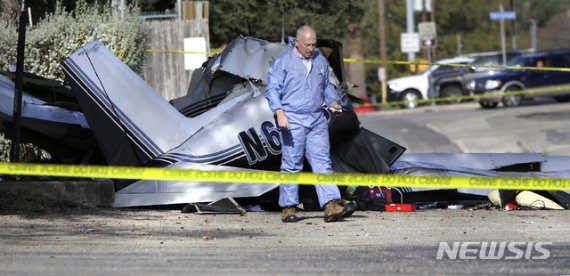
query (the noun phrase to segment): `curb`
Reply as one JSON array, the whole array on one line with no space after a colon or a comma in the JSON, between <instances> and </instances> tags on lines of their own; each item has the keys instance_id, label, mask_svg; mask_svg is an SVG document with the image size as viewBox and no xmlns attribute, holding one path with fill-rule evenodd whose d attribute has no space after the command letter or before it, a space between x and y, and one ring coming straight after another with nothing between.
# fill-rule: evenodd
<instances>
[{"instance_id":1,"label":"curb","mask_svg":"<svg viewBox=\"0 0 570 276\"><path fill-rule=\"evenodd\" d=\"M61 204L91 207L103 207L110 206L114 200L114 183L110 180L95 180L91 181L35 181L25 182L21 181L17 182L0 182L0 200L14 204L4 204L6 208L14 209L18 209L19 203L31 201L36 202L45 203L47 206Z\"/></svg>"}]
</instances>

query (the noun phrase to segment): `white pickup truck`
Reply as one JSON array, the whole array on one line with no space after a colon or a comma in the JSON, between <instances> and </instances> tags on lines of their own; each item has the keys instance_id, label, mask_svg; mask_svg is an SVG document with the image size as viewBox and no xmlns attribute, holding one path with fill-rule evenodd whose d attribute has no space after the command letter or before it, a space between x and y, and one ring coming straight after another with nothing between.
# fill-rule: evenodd
<instances>
[{"instance_id":1,"label":"white pickup truck","mask_svg":"<svg viewBox=\"0 0 570 276\"><path fill-rule=\"evenodd\" d=\"M429 99L429 91L431 86L430 79L430 74L441 67L438 65L433 65L418 75L413 75L395 79L388 81L388 100L393 101L403 101L402 105L406 108L416 108L419 104L418 100ZM453 58L440 60L439 59L438 64L467 64L473 61L474 58L461 56Z\"/></svg>"}]
</instances>

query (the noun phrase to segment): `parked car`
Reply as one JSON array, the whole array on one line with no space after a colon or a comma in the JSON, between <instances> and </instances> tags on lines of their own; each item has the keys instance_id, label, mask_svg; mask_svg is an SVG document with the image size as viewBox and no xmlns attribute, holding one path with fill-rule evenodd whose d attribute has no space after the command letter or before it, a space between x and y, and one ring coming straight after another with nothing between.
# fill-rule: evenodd
<instances>
[{"instance_id":1,"label":"parked car","mask_svg":"<svg viewBox=\"0 0 570 276\"><path fill-rule=\"evenodd\" d=\"M483 75L466 80L466 86L469 91L475 95L480 95L486 93L497 93L497 97L487 97L478 99L482 108L496 108L500 102L506 107L518 106L524 100L536 97L553 97L558 101L566 101L570 100L570 90L527 95L505 95L502 93L522 90L526 89L565 85L570 85L570 72L539 70L515 70L502 69L498 70L489 70ZM570 68L570 50L554 50L524 55L510 61L507 65L511 66L534 67L541 67Z\"/></svg>"},{"instance_id":2,"label":"parked car","mask_svg":"<svg viewBox=\"0 0 570 276\"><path fill-rule=\"evenodd\" d=\"M466 56L475 58L467 67L451 67L447 70L438 70L431 75L433 94L435 98L440 97L457 97L469 95L469 91L465 86L465 76L479 72L485 72L489 70L484 68L478 69L474 69L478 66L493 66L502 64L502 52L498 51L492 52L473 53ZM516 51L510 51L506 53L506 59L509 61L528 52L527 50L518 50Z\"/></svg>"},{"instance_id":3,"label":"parked car","mask_svg":"<svg viewBox=\"0 0 570 276\"><path fill-rule=\"evenodd\" d=\"M440 71L450 70L451 67L445 66L433 65L418 75L413 75L400 78L394 79L388 81L388 101L403 101L403 107L408 108L416 108L419 104L418 100L427 99L431 98L429 92L431 83L430 78L431 74ZM436 63L442 64L466 64L472 62L474 58L461 56L454 58L441 60Z\"/></svg>"}]
</instances>

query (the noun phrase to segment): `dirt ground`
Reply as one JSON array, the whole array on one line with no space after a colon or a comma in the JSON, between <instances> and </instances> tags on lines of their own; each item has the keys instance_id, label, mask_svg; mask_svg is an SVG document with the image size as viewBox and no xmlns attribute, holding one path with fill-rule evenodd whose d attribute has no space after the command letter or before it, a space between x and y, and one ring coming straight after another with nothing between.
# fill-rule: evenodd
<instances>
[{"instance_id":1,"label":"dirt ground","mask_svg":"<svg viewBox=\"0 0 570 276\"><path fill-rule=\"evenodd\" d=\"M322 212L305 212L300 214L304 219L298 223L285 224L280 221L280 212L250 212L244 215L202 215L194 213L182 213L178 210L92 208L71 206L64 205L24 210L0 210L0 274L121 274L219 274L223 273L286 274L347 274L365 273L384 274L473 274L508 273L558 274L570 271L570 211L451 210L447 209L422 210L412 213L396 213L361 211L341 222L324 223ZM545 260L436 260L439 242L486 241L550 242L550 257Z\"/></svg>"}]
</instances>

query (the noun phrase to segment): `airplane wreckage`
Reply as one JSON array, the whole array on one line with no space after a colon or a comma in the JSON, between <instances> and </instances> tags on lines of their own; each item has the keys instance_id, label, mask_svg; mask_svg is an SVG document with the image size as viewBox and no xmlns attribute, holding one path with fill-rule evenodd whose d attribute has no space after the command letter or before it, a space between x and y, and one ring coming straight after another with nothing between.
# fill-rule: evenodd
<instances>
[{"instance_id":1,"label":"airplane wreckage","mask_svg":"<svg viewBox=\"0 0 570 276\"><path fill-rule=\"evenodd\" d=\"M203 170L280 170L280 138L272 113L263 94L267 81L267 72L274 60L288 48L287 44L240 36L231 41L224 51L211 57L200 69L194 70L186 96L168 102L100 42L91 42L78 49L63 61L62 65L69 87L28 73L24 79L22 126L33 142L69 163L106 164L113 166L143 166ZM405 148L362 127L352 106L343 66L342 43L330 40L318 40L319 49L328 59L332 69L330 79L341 97L342 116L335 116L324 107L329 124L333 168L334 172L400 174L405 175L570 178L570 156L546 156L535 153L511 154L424 153L420 154L404 154ZM209 203L228 198L273 201L276 207L276 184L261 185L257 184L192 182L185 181L115 180L115 207L144 206L195 203ZM515 191L494 191L483 189L448 189L403 187L397 183L392 183L400 201L411 203L418 202L457 201L463 199L487 199L487 194L496 205L504 206L522 193ZM13 73L0 72L0 125L9 126L12 119L14 92ZM570 191L553 191L536 194L536 201L553 201L553 205L539 207L557 209L570 207ZM316 205L316 197L309 187L302 187L300 198L306 209ZM362 200L367 202L369 189L365 189ZM344 192L346 196L357 196L353 193Z\"/></svg>"}]
</instances>

